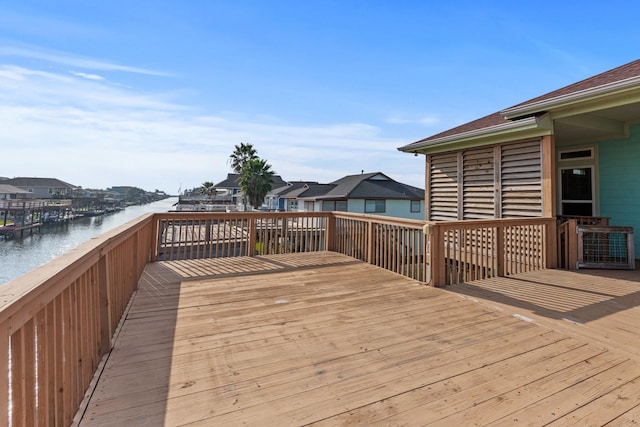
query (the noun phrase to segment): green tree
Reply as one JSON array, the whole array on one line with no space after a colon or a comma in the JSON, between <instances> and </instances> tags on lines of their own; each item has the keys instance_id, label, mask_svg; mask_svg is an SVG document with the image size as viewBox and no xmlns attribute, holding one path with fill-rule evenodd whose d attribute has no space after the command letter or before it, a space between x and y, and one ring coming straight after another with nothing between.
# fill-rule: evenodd
<instances>
[{"instance_id":1,"label":"green tree","mask_svg":"<svg viewBox=\"0 0 640 427\"><path fill-rule=\"evenodd\" d=\"M259 208L262 204L267 194L272 189L273 177L274 173L271 169L271 165L268 164L266 160L258 158L253 158L244 163L240 173L240 177L238 181L241 190L245 197L254 208Z\"/></svg>"},{"instance_id":2,"label":"green tree","mask_svg":"<svg viewBox=\"0 0 640 427\"><path fill-rule=\"evenodd\" d=\"M203 195L205 195L209 198L211 198L215 193L214 183L207 181L203 183L199 189L199 193Z\"/></svg>"},{"instance_id":3,"label":"green tree","mask_svg":"<svg viewBox=\"0 0 640 427\"><path fill-rule=\"evenodd\" d=\"M234 150L229 159L229 162L233 171L238 174L242 174L242 171L245 163L251 160L257 159L257 152L255 148L249 143L240 143L239 145L235 145Z\"/></svg>"}]
</instances>

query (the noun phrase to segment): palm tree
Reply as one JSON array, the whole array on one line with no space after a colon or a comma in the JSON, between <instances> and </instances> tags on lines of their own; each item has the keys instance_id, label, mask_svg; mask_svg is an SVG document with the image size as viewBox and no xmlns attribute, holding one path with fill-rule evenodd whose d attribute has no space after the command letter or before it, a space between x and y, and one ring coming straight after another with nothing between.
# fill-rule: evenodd
<instances>
[{"instance_id":1,"label":"palm tree","mask_svg":"<svg viewBox=\"0 0 640 427\"><path fill-rule=\"evenodd\" d=\"M229 159L229 162L234 172L238 174L242 174L243 167L245 163L251 160L257 159L257 152L250 143L240 143L240 145L235 145L234 150L232 154Z\"/></svg>"},{"instance_id":2,"label":"palm tree","mask_svg":"<svg viewBox=\"0 0 640 427\"><path fill-rule=\"evenodd\" d=\"M272 189L273 177L274 173L271 169L271 165L269 165L265 159L254 158L245 162L240 175L238 182L243 193L253 207L257 209L261 206L268 192Z\"/></svg>"},{"instance_id":3,"label":"palm tree","mask_svg":"<svg viewBox=\"0 0 640 427\"><path fill-rule=\"evenodd\" d=\"M214 184L208 181L203 183L199 189L200 194L205 195L209 198L211 198L211 197L215 192Z\"/></svg>"}]
</instances>

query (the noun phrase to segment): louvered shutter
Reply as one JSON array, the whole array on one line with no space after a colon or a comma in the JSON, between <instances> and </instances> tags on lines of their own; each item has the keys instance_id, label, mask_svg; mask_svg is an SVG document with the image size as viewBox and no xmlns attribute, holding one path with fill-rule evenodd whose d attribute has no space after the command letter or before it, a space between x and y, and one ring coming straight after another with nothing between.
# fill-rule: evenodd
<instances>
[{"instance_id":1,"label":"louvered shutter","mask_svg":"<svg viewBox=\"0 0 640 427\"><path fill-rule=\"evenodd\" d=\"M540 140L519 143L506 144L501 147L501 177L502 217L506 218L523 217L542 217L542 165Z\"/></svg>"},{"instance_id":2,"label":"louvered shutter","mask_svg":"<svg viewBox=\"0 0 640 427\"><path fill-rule=\"evenodd\" d=\"M494 171L494 147L489 147L464 151L462 154L463 158L463 219L491 219L495 218L495 213L494 182L495 178Z\"/></svg>"},{"instance_id":3,"label":"louvered shutter","mask_svg":"<svg viewBox=\"0 0 640 427\"><path fill-rule=\"evenodd\" d=\"M431 154L429 182L429 219L433 221L458 220L458 168L457 153Z\"/></svg>"}]
</instances>

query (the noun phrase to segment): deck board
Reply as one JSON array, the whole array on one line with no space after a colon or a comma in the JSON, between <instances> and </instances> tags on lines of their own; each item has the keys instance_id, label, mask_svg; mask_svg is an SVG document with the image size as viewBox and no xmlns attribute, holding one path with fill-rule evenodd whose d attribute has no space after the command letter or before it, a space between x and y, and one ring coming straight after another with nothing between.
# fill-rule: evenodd
<instances>
[{"instance_id":1,"label":"deck board","mask_svg":"<svg viewBox=\"0 0 640 427\"><path fill-rule=\"evenodd\" d=\"M432 289L398 275L332 252L247 258L160 262L148 266L95 390L80 421L80 426L163 425L215 426L254 425L264 426L311 425L539 425L549 423L588 425L635 421L640 411L640 360L629 347L638 334L633 327L640 317L631 301L638 289L633 280L592 278L581 291L568 274L553 282L554 274L511 278L523 286L513 291L514 282L494 280L443 289ZM596 332L573 333L571 328L590 329L590 321L579 323L562 320L567 315L596 322ZM621 280L613 290L603 286L603 280ZM620 306L614 310L606 303L614 299ZM608 339L594 339L607 328ZM545 291L535 287L546 282Z\"/></svg>"}]
</instances>

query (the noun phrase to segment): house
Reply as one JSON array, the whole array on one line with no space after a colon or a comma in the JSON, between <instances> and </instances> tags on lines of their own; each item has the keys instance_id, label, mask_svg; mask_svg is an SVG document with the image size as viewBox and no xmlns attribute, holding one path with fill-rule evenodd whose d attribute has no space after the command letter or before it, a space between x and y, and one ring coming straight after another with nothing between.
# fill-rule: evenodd
<instances>
[{"instance_id":1,"label":"house","mask_svg":"<svg viewBox=\"0 0 640 427\"><path fill-rule=\"evenodd\" d=\"M424 154L426 158L426 219L439 221L477 219L572 216L607 217L610 225L631 226L640 230L640 91L640 59L616 68L399 148L403 152ZM640 233L635 233L635 248L640 244Z\"/></svg>"},{"instance_id":2,"label":"house","mask_svg":"<svg viewBox=\"0 0 640 427\"><path fill-rule=\"evenodd\" d=\"M274 188L268 193L265 199L265 209L272 211L280 211L295 212L304 209L299 209L297 196L304 192L312 185L320 185L316 182L310 181L295 181L286 183L287 185Z\"/></svg>"},{"instance_id":3,"label":"house","mask_svg":"<svg viewBox=\"0 0 640 427\"><path fill-rule=\"evenodd\" d=\"M27 191L33 194L33 198L43 199L58 198L73 198L80 189L81 188L54 178L18 177L10 179L3 180L2 183L17 187Z\"/></svg>"},{"instance_id":4,"label":"house","mask_svg":"<svg viewBox=\"0 0 640 427\"><path fill-rule=\"evenodd\" d=\"M240 177L240 174L229 173L224 180L214 185L214 187L217 193L223 195L228 199L223 201L231 201L236 204L240 205L244 205L244 199L242 195L238 181ZM273 175L272 189L287 187L287 182L283 180L280 175Z\"/></svg>"},{"instance_id":5,"label":"house","mask_svg":"<svg viewBox=\"0 0 640 427\"><path fill-rule=\"evenodd\" d=\"M24 199L33 198L33 194L30 192L12 185L0 183L0 200L5 200Z\"/></svg>"},{"instance_id":6,"label":"house","mask_svg":"<svg viewBox=\"0 0 640 427\"><path fill-rule=\"evenodd\" d=\"M309 185L305 190L296 195L298 206L302 203L305 211L342 211L414 219L424 219L424 190L419 188L398 182L380 172L372 172L346 176L328 184Z\"/></svg>"}]
</instances>

